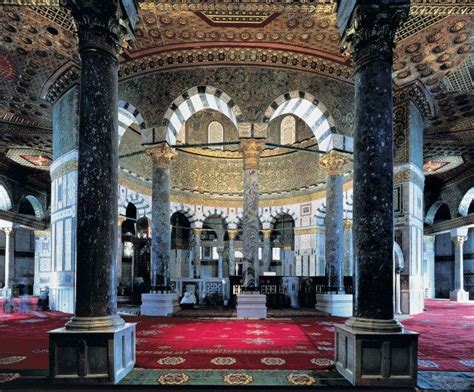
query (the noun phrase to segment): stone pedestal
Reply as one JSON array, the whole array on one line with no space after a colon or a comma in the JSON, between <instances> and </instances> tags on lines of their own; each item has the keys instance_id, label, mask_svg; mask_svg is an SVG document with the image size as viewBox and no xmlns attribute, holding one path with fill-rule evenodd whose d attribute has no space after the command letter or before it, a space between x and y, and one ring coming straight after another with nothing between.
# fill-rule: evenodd
<instances>
[{"instance_id":1,"label":"stone pedestal","mask_svg":"<svg viewBox=\"0 0 474 392\"><path fill-rule=\"evenodd\" d=\"M135 362L135 324L127 323L121 326L109 329L99 330L72 330L65 328L61 328L49 331L49 355L50 377L52 382L61 383L74 383L81 384L88 383L92 384L97 383L103 384L108 383L114 384L120 381L127 373L133 369Z\"/></svg>"},{"instance_id":2,"label":"stone pedestal","mask_svg":"<svg viewBox=\"0 0 474 392\"><path fill-rule=\"evenodd\" d=\"M351 317L353 313L353 298L352 294L344 294L329 293L325 294L316 294L316 310L329 314L328 315L340 317Z\"/></svg>"},{"instance_id":3,"label":"stone pedestal","mask_svg":"<svg viewBox=\"0 0 474 392\"><path fill-rule=\"evenodd\" d=\"M262 294L237 294L237 304L236 308L237 312L237 318L242 319L267 319L266 296Z\"/></svg>"},{"instance_id":4,"label":"stone pedestal","mask_svg":"<svg viewBox=\"0 0 474 392\"><path fill-rule=\"evenodd\" d=\"M470 301L469 300L469 293L463 290L453 290L452 292L451 290L449 296L451 301L464 302Z\"/></svg>"},{"instance_id":5,"label":"stone pedestal","mask_svg":"<svg viewBox=\"0 0 474 392\"><path fill-rule=\"evenodd\" d=\"M410 331L392 332L376 332L356 330L346 325L336 325L336 344L335 351L336 369L350 382L355 385L386 387L410 387L417 384L417 346L418 334Z\"/></svg>"},{"instance_id":6,"label":"stone pedestal","mask_svg":"<svg viewBox=\"0 0 474 392\"><path fill-rule=\"evenodd\" d=\"M178 311L179 309L179 302L177 293L143 293L142 296L141 315L146 316L169 316Z\"/></svg>"}]
</instances>

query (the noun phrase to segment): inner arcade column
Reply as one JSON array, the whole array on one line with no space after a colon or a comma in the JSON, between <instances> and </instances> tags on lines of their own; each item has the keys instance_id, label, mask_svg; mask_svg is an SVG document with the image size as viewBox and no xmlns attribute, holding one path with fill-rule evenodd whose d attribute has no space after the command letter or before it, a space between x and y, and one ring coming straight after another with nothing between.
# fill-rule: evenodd
<instances>
[{"instance_id":1,"label":"inner arcade column","mask_svg":"<svg viewBox=\"0 0 474 392\"><path fill-rule=\"evenodd\" d=\"M344 219L344 276L348 276L352 277L354 273L353 272L354 268L353 247L352 223L352 220L348 219Z\"/></svg>"},{"instance_id":2,"label":"inner arcade column","mask_svg":"<svg viewBox=\"0 0 474 392\"><path fill-rule=\"evenodd\" d=\"M151 316L168 316L177 311L179 307L178 296L176 292L171 290L170 283L170 269L169 271L171 246L170 201L171 186L170 179L170 169L172 160L176 158L176 152L167 142L163 142L148 148L146 151L151 158L153 163L152 186L152 224L151 275L151 288L150 293L142 294L141 314Z\"/></svg>"},{"instance_id":3,"label":"inner arcade column","mask_svg":"<svg viewBox=\"0 0 474 392\"><path fill-rule=\"evenodd\" d=\"M325 233L325 246L327 289L326 293L316 295L316 309L334 316L347 317L352 316L352 301L353 299L351 294L345 294L343 277L344 267L344 227L343 216L344 212L343 208L344 204L343 181L344 166L351 161L349 154L336 151L332 151L324 155L320 160L320 166L326 169L327 173L326 202Z\"/></svg>"},{"instance_id":4,"label":"inner arcade column","mask_svg":"<svg viewBox=\"0 0 474 392\"><path fill-rule=\"evenodd\" d=\"M229 256L229 277L237 275L235 260L235 241L237 234L237 229L235 228L229 228L227 232L228 232L228 236L229 240L228 244Z\"/></svg>"},{"instance_id":5,"label":"inner arcade column","mask_svg":"<svg viewBox=\"0 0 474 392\"><path fill-rule=\"evenodd\" d=\"M12 227L7 227L2 229L5 234L5 252L4 261L5 259L4 268L4 273L5 271L4 279L3 296L7 297L11 296L11 282L14 275L14 248L15 250L14 241L15 229Z\"/></svg>"},{"instance_id":6,"label":"inner arcade column","mask_svg":"<svg viewBox=\"0 0 474 392\"><path fill-rule=\"evenodd\" d=\"M455 257L454 264L454 290L450 292L450 301L465 302L469 300L469 292L464 290L464 268L463 245L467 238L468 234L468 228L459 228L451 231L451 238L454 244Z\"/></svg>"},{"instance_id":7,"label":"inner arcade column","mask_svg":"<svg viewBox=\"0 0 474 392\"><path fill-rule=\"evenodd\" d=\"M81 63L80 88L77 217L77 264L75 314L66 326L49 332L50 379L63 383L90 383L92 378L95 383L116 383L133 368L135 361L135 324L125 323L116 313L117 299L116 260L117 252L118 130L117 98L118 94L118 54L123 36L132 36L132 30L136 21L136 11L133 6L127 8L127 15L118 0L90 1L66 1L66 6L70 8L78 30L79 48Z\"/></svg>"},{"instance_id":8,"label":"inner arcade column","mask_svg":"<svg viewBox=\"0 0 474 392\"><path fill-rule=\"evenodd\" d=\"M237 318L266 318L267 314L266 303L266 296L259 293L259 259L258 255L259 241L259 185L258 181L260 156L265 146L266 124L248 124L240 124L239 132L241 137L240 144L240 149L243 159L243 176L244 180L243 199L243 217L242 221L243 235L243 274L242 293L237 296Z\"/></svg>"},{"instance_id":9,"label":"inner arcade column","mask_svg":"<svg viewBox=\"0 0 474 392\"><path fill-rule=\"evenodd\" d=\"M336 325L336 342L335 357L337 370L354 385L415 387L417 378L417 334L404 330L398 321L394 319L394 276L393 253L394 231L393 206L393 138L392 134L393 110L392 73L394 39L397 29L409 12L409 0L382 2L357 0L353 2L338 2L337 19L344 48L350 48L355 71L354 173L353 225L355 268L353 317L349 318L344 325Z\"/></svg>"},{"instance_id":10,"label":"inner arcade column","mask_svg":"<svg viewBox=\"0 0 474 392\"><path fill-rule=\"evenodd\" d=\"M194 250L193 255L194 259L195 275L196 279L201 277L201 241L203 229L199 227L195 227L193 230L193 234Z\"/></svg>"},{"instance_id":11,"label":"inner arcade column","mask_svg":"<svg viewBox=\"0 0 474 392\"><path fill-rule=\"evenodd\" d=\"M261 272L268 272L270 271L271 263L271 236L272 230L270 229L262 229L263 237L263 243L262 258L263 264L262 262L263 271Z\"/></svg>"}]
</instances>

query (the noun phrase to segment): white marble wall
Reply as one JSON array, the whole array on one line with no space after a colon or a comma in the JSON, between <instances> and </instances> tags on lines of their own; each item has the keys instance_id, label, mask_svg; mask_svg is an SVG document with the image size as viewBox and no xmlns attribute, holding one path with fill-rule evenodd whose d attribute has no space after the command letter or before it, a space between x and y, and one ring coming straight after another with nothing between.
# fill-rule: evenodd
<instances>
[{"instance_id":1,"label":"white marble wall","mask_svg":"<svg viewBox=\"0 0 474 392\"><path fill-rule=\"evenodd\" d=\"M50 305L51 309L70 313L74 313L76 250L76 217L77 195L77 150L73 150L55 160L51 168L52 183L51 194L51 274L49 283L50 293Z\"/></svg>"},{"instance_id":2,"label":"white marble wall","mask_svg":"<svg viewBox=\"0 0 474 392\"><path fill-rule=\"evenodd\" d=\"M401 275L401 309L403 314L417 314L423 312L425 294L424 290L423 275L423 194L424 176L422 171L415 165L409 163L394 167L394 173L395 177L407 179L394 185L394 212L395 234L396 239L402 249L405 263L405 267Z\"/></svg>"}]
</instances>

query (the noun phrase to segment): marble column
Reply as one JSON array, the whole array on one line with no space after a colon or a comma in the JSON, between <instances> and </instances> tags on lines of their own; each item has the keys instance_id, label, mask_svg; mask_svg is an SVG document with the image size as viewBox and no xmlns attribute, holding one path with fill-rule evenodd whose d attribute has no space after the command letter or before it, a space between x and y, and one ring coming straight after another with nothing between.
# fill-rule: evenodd
<instances>
[{"instance_id":1,"label":"marble column","mask_svg":"<svg viewBox=\"0 0 474 392\"><path fill-rule=\"evenodd\" d=\"M424 287L426 298L435 298L435 241L436 235L427 235L423 237L424 241L423 248L423 265Z\"/></svg>"},{"instance_id":2,"label":"marble column","mask_svg":"<svg viewBox=\"0 0 474 392\"><path fill-rule=\"evenodd\" d=\"M119 215L117 219L117 236L118 240L117 255L116 259L117 277L117 286L119 285L121 280L122 274L122 266L123 252L122 231L122 225L125 220L126 220L126 216L120 215Z\"/></svg>"},{"instance_id":3,"label":"marble column","mask_svg":"<svg viewBox=\"0 0 474 392\"><path fill-rule=\"evenodd\" d=\"M350 49L355 70L355 116L353 137L354 157L353 230L355 265L353 317L349 318L344 325L336 325L336 369L354 385L415 387L417 374L417 334L404 330L398 321L394 319L394 277L393 254L394 231L393 208L393 153L392 122L393 110L392 73L394 38L398 27L408 14L410 1L367 2L362 0L351 2L338 2L337 21L340 30L342 47Z\"/></svg>"},{"instance_id":4,"label":"marble column","mask_svg":"<svg viewBox=\"0 0 474 392\"><path fill-rule=\"evenodd\" d=\"M264 229L262 230L263 236L263 249L262 253L263 265L263 272L268 272L270 271L271 259L271 234L272 230L270 229Z\"/></svg>"},{"instance_id":5,"label":"marble column","mask_svg":"<svg viewBox=\"0 0 474 392\"><path fill-rule=\"evenodd\" d=\"M267 317L266 300L266 296L259 293L259 259L258 255L259 241L259 197L258 184L259 162L260 155L264 148L265 144L265 139L261 138L250 137L240 139L240 148L243 158L244 183L243 196L243 217L242 221L243 235L243 276L242 293L237 296L237 304L236 309L238 318L254 318L259 319ZM251 124L250 130L255 130L255 124Z\"/></svg>"},{"instance_id":6,"label":"marble column","mask_svg":"<svg viewBox=\"0 0 474 392\"><path fill-rule=\"evenodd\" d=\"M220 247L218 247L217 250L218 258L217 273L217 277L222 279L223 277L223 260L224 248Z\"/></svg>"},{"instance_id":7,"label":"marble column","mask_svg":"<svg viewBox=\"0 0 474 392\"><path fill-rule=\"evenodd\" d=\"M463 249L463 245L467 238L467 229L456 229L451 231L451 238L454 244L455 259L454 262L454 290L450 292L450 301L464 302L469 300L469 293L464 290L464 264Z\"/></svg>"},{"instance_id":8,"label":"marble column","mask_svg":"<svg viewBox=\"0 0 474 392\"><path fill-rule=\"evenodd\" d=\"M250 291L254 290L258 290L259 264L258 252L259 242L259 219L258 215L259 203L259 188L258 184L259 164L260 155L264 148L265 144L264 139L258 139L251 138L247 139L241 139L240 148L243 158L244 179L243 214L242 224L243 230L243 288Z\"/></svg>"},{"instance_id":9,"label":"marble column","mask_svg":"<svg viewBox=\"0 0 474 392\"><path fill-rule=\"evenodd\" d=\"M7 290L11 290L11 281L14 274L14 239L15 229L11 227L1 229L5 232L5 257L4 255L5 263L5 269L4 292L7 296Z\"/></svg>"},{"instance_id":10,"label":"marble column","mask_svg":"<svg viewBox=\"0 0 474 392\"><path fill-rule=\"evenodd\" d=\"M353 276L353 267L354 263L353 254L353 247L352 224L352 220L348 219L344 219L344 276Z\"/></svg>"},{"instance_id":11,"label":"marble column","mask_svg":"<svg viewBox=\"0 0 474 392\"><path fill-rule=\"evenodd\" d=\"M50 377L53 381L70 382L88 382L92 378L97 382L116 382L131 370L135 361L135 325L126 323L116 314L117 300L116 279L118 190L118 54L123 36L133 36L132 30L136 20L136 14L130 20L118 2L113 0L97 1L70 0L65 3L70 9L77 26L81 64L80 87L78 161L77 230L77 262L75 315L63 328L50 332ZM93 358L88 354L92 349L95 354ZM133 5L126 12L135 11Z\"/></svg>"},{"instance_id":12,"label":"marble column","mask_svg":"<svg viewBox=\"0 0 474 392\"><path fill-rule=\"evenodd\" d=\"M344 256L344 243L343 202L343 179L344 167L350 160L350 155L336 151L332 151L320 158L320 166L327 170L326 202L325 233L326 233L325 242L326 272L328 280L328 291L343 294L344 292L343 272Z\"/></svg>"},{"instance_id":13,"label":"marble column","mask_svg":"<svg viewBox=\"0 0 474 392\"><path fill-rule=\"evenodd\" d=\"M237 229L228 229L228 236L229 240L228 244L229 250L229 277L237 275L236 271L235 256L235 239L237 235Z\"/></svg>"},{"instance_id":14,"label":"marble column","mask_svg":"<svg viewBox=\"0 0 474 392\"><path fill-rule=\"evenodd\" d=\"M195 277L200 279L201 275L201 238L203 230L202 228L195 227L193 232L194 240L194 255Z\"/></svg>"},{"instance_id":15,"label":"marble column","mask_svg":"<svg viewBox=\"0 0 474 392\"><path fill-rule=\"evenodd\" d=\"M151 157L153 163L152 188L152 228L151 271L151 292L155 292L158 290L169 290L170 280L170 273L169 269L171 248L170 201L171 186L170 183L170 168L172 160L176 158L176 152L165 142L146 150L147 154Z\"/></svg>"}]
</instances>

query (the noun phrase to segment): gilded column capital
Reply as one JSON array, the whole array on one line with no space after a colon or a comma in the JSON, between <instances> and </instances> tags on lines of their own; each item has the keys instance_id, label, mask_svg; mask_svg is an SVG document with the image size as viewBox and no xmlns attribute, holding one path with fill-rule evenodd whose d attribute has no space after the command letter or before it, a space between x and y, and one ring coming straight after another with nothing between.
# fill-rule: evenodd
<instances>
[{"instance_id":1,"label":"gilded column capital","mask_svg":"<svg viewBox=\"0 0 474 392\"><path fill-rule=\"evenodd\" d=\"M203 230L204 229L200 228L195 227L193 231L195 236L198 237L200 237L202 234Z\"/></svg>"},{"instance_id":2,"label":"gilded column capital","mask_svg":"<svg viewBox=\"0 0 474 392\"><path fill-rule=\"evenodd\" d=\"M6 236L10 236L14 234L15 232L15 228L11 227L4 227L6 228L2 228L2 229L5 233Z\"/></svg>"},{"instance_id":3,"label":"gilded column capital","mask_svg":"<svg viewBox=\"0 0 474 392\"><path fill-rule=\"evenodd\" d=\"M462 236L455 236L451 238L455 245L457 246L461 246L467 238L468 237Z\"/></svg>"},{"instance_id":4,"label":"gilded column capital","mask_svg":"<svg viewBox=\"0 0 474 392\"><path fill-rule=\"evenodd\" d=\"M117 58L120 47L126 46L128 41L133 41L134 37L133 32L137 19L137 11L132 2L126 10L121 4L120 0L64 0L65 7L71 10L72 15L76 23L79 39L80 50L91 48L100 49Z\"/></svg>"},{"instance_id":5,"label":"gilded column capital","mask_svg":"<svg viewBox=\"0 0 474 392\"><path fill-rule=\"evenodd\" d=\"M240 152L242 153L244 170L251 169L258 169L259 165L259 160L261 152L265 149L265 139L260 139L250 138L248 139L244 138L240 140Z\"/></svg>"},{"instance_id":6,"label":"gilded column capital","mask_svg":"<svg viewBox=\"0 0 474 392\"><path fill-rule=\"evenodd\" d=\"M371 2L367 4L357 4L354 9L351 17L346 26L338 22L339 25L345 27L344 31L340 32L342 37L341 42L342 49L348 49L350 50L356 71L361 67L370 62L379 60L391 62L393 61L394 38L398 28L408 15L410 7L410 0L390 2Z\"/></svg>"},{"instance_id":7,"label":"gilded column capital","mask_svg":"<svg viewBox=\"0 0 474 392\"><path fill-rule=\"evenodd\" d=\"M154 165L163 168L169 168L173 159L174 160L177 154L174 148L170 147L168 143L161 143L154 146L146 149L146 153L151 157Z\"/></svg>"},{"instance_id":8,"label":"gilded column capital","mask_svg":"<svg viewBox=\"0 0 474 392\"><path fill-rule=\"evenodd\" d=\"M352 227L352 220L348 219L344 219L343 223L344 229L345 230L350 230Z\"/></svg>"},{"instance_id":9,"label":"gilded column capital","mask_svg":"<svg viewBox=\"0 0 474 392\"><path fill-rule=\"evenodd\" d=\"M236 237L238 232L237 229L228 229L227 231L229 238L229 239L234 240L235 240Z\"/></svg>"},{"instance_id":10,"label":"gilded column capital","mask_svg":"<svg viewBox=\"0 0 474 392\"><path fill-rule=\"evenodd\" d=\"M118 215L117 219L117 223L120 228L127 218L126 216L122 215Z\"/></svg>"},{"instance_id":11,"label":"gilded column capital","mask_svg":"<svg viewBox=\"0 0 474 392\"><path fill-rule=\"evenodd\" d=\"M271 229L263 229L260 231L262 231L264 239L266 239L270 238L272 231Z\"/></svg>"},{"instance_id":12,"label":"gilded column capital","mask_svg":"<svg viewBox=\"0 0 474 392\"><path fill-rule=\"evenodd\" d=\"M50 237L50 229L45 229L47 230L34 230L34 233L35 237L42 237L47 238L45 237Z\"/></svg>"},{"instance_id":13,"label":"gilded column capital","mask_svg":"<svg viewBox=\"0 0 474 392\"><path fill-rule=\"evenodd\" d=\"M320 166L326 169L328 175L334 175L343 174L345 169L346 164L352 161L352 155L333 150L320 158L319 162Z\"/></svg>"}]
</instances>

